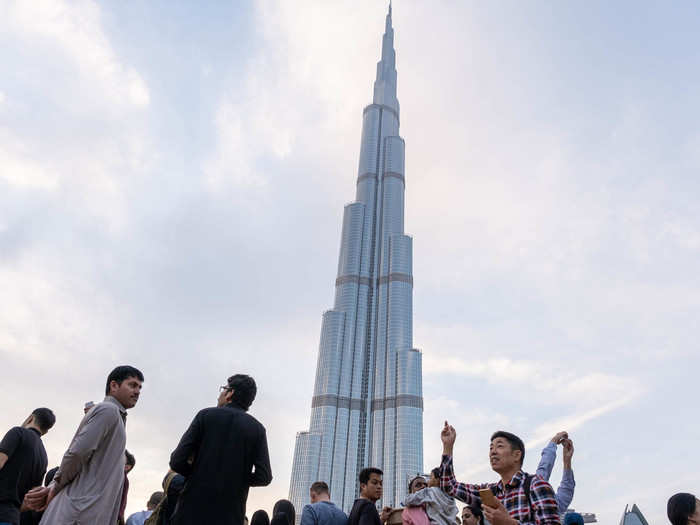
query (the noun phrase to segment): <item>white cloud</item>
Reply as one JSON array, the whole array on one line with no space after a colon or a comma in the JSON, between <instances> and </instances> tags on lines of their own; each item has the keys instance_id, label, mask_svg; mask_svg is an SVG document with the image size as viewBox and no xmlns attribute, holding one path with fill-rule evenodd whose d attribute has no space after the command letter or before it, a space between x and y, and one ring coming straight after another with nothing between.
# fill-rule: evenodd
<instances>
[{"instance_id":1,"label":"white cloud","mask_svg":"<svg viewBox=\"0 0 700 525\"><path fill-rule=\"evenodd\" d=\"M140 74L133 68L121 62L108 41L101 24L101 13L98 5L90 0L71 2L60 0L41 0L33 2L13 1L5 6L8 26L18 37L54 51L59 50L72 62L79 75L90 78L97 84L101 96L108 98L111 104L122 104L126 102L137 107L147 106L150 100L148 88Z\"/></svg>"}]
</instances>

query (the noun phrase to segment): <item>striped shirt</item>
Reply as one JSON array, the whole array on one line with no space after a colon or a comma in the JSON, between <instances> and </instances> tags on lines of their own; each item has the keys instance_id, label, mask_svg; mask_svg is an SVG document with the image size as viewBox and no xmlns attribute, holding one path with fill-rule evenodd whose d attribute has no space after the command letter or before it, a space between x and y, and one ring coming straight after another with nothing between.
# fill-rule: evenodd
<instances>
[{"instance_id":1,"label":"striped shirt","mask_svg":"<svg viewBox=\"0 0 700 525\"><path fill-rule=\"evenodd\" d=\"M529 503L527 500L524 488L524 484L527 474L520 469L504 487L502 480L497 483L481 484L467 484L456 481L454 474L453 460L451 456L443 455L440 470L440 487L448 494L468 504L481 504L479 489L490 488L511 516L521 524L532 523L539 525L560 525L560 521L555 493L547 481L538 476L534 476L531 482Z\"/></svg>"}]
</instances>

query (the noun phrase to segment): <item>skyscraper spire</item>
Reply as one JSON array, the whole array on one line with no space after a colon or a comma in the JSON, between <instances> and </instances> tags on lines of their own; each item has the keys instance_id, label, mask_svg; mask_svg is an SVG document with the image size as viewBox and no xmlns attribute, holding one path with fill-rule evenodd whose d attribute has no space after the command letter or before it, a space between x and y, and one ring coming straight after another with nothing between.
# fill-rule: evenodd
<instances>
[{"instance_id":1,"label":"skyscraper spire","mask_svg":"<svg viewBox=\"0 0 700 525\"><path fill-rule=\"evenodd\" d=\"M373 102L376 104L383 104L389 106L396 111L399 112L399 104L397 98L397 85L396 58L394 47L394 31L392 25L392 7L390 2L388 13L386 16L385 29L382 42L382 49L381 58L377 65L377 72L374 87L374 95Z\"/></svg>"},{"instance_id":2,"label":"skyscraper spire","mask_svg":"<svg viewBox=\"0 0 700 525\"><path fill-rule=\"evenodd\" d=\"M390 2L374 86L373 102L364 108L355 201L344 208L334 306L323 314L316 375L309 430L297 433L289 496L298 510L307 502L310 484L319 480L328 483L334 502L348 512L358 494L358 474L364 467L373 466L384 470L383 505L398 506L405 496L409 478L423 471L422 414L422 354L412 346L412 238L404 234L405 144L399 133L399 105L396 94L397 79L391 6Z\"/></svg>"}]
</instances>

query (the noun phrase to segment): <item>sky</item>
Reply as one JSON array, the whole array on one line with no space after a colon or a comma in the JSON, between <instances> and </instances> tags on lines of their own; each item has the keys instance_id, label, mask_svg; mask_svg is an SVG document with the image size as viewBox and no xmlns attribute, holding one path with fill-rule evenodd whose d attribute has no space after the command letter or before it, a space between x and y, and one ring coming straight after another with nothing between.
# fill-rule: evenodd
<instances>
[{"instance_id":1,"label":"sky","mask_svg":"<svg viewBox=\"0 0 700 525\"><path fill-rule=\"evenodd\" d=\"M146 375L140 402L128 415L128 449L136 455L127 512L139 511L165 475L169 456L197 410L215 404L219 386L233 373L250 373L259 385L251 413L267 427L274 479L269 487L250 490L247 515L288 495L295 433L308 427L322 312L332 306L343 206L355 197L362 110L370 102L387 6L384 1L96 2L89 0L0 1L0 433L21 422L34 407L50 406L58 420L44 439L51 465L58 464L82 416L83 402L101 399L107 374L117 364L133 364ZM559 430L568 430L574 441L575 510L597 513L600 523L617 523L626 504L637 503L650 523L664 523L666 499L677 491L700 492L696 377L700 362L696 338L700 299L699 116L700 7L694 2L395 1L393 6L402 135L406 142L406 232L414 238L414 345L423 351L425 469L440 462L440 427L446 419L458 429L454 466L461 481L496 481L487 461L489 436L498 428L513 431L526 441L525 470L535 471L541 447ZM551 479L556 489L561 473L560 458Z\"/></svg>"}]
</instances>

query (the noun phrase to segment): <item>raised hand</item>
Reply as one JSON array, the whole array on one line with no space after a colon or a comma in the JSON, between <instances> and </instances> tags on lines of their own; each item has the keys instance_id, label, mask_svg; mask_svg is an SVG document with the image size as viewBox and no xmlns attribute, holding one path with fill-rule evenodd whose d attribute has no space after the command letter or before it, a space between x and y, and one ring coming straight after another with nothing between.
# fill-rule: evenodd
<instances>
[{"instance_id":1,"label":"raised hand","mask_svg":"<svg viewBox=\"0 0 700 525\"><path fill-rule=\"evenodd\" d=\"M456 431L446 420L444 426L441 432L441 439L443 443L443 454L448 455L452 455L453 448L456 438Z\"/></svg>"},{"instance_id":2,"label":"raised hand","mask_svg":"<svg viewBox=\"0 0 700 525\"><path fill-rule=\"evenodd\" d=\"M564 441L562 440L568 439L568 432L566 431L559 431L551 440L551 442L555 444L560 444Z\"/></svg>"},{"instance_id":3,"label":"raised hand","mask_svg":"<svg viewBox=\"0 0 700 525\"><path fill-rule=\"evenodd\" d=\"M563 449L563 456L564 468L571 469L571 463L572 457L574 453L574 447L572 439L567 438L562 441Z\"/></svg>"}]
</instances>

